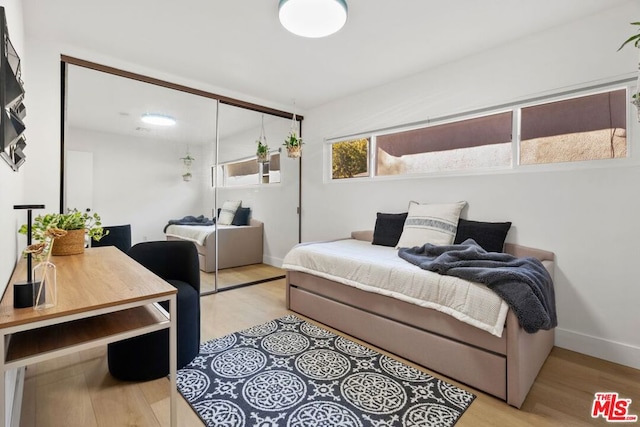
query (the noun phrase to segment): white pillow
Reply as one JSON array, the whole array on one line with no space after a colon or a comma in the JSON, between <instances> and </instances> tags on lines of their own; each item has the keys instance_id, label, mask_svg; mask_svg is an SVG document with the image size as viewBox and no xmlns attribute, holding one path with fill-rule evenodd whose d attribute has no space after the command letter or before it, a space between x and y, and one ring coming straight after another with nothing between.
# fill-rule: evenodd
<instances>
[{"instance_id":1,"label":"white pillow","mask_svg":"<svg viewBox=\"0 0 640 427\"><path fill-rule=\"evenodd\" d=\"M467 202L463 201L449 204L422 204L412 201L409 205L408 214L404 225L402 234L396 248L422 246L426 243L430 243L436 245L449 245L453 243L456 234L458 222L461 210L466 206Z\"/></svg>"},{"instance_id":2,"label":"white pillow","mask_svg":"<svg viewBox=\"0 0 640 427\"><path fill-rule=\"evenodd\" d=\"M241 201L230 201L228 200L223 203L217 222L217 223L221 225L228 225L232 224L235 214L238 208L241 204Z\"/></svg>"}]
</instances>

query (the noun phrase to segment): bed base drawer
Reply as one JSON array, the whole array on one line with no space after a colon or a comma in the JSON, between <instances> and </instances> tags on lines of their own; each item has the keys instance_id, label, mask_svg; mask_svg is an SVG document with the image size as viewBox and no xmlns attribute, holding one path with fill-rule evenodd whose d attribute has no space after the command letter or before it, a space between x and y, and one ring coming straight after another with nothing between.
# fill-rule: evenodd
<instances>
[{"instance_id":1,"label":"bed base drawer","mask_svg":"<svg viewBox=\"0 0 640 427\"><path fill-rule=\"evenodd\" d=\"M439 336L426 331L390 320L342 303L334 301L296 287L291 285L288 296L290 309L383 349L439 373L500 398L506 401L506 357Z\"/></svg>"}]
</instances>

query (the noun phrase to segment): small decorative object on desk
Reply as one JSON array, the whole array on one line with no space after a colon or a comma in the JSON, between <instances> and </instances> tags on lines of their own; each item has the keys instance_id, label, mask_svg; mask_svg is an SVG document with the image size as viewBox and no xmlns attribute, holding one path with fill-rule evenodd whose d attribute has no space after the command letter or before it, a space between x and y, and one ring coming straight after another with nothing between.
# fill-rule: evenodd
<instances>
[{"instance_id":1,"label":"small decorative object on desk","mask_svg":"<svg viewBox=\"0 0 640 427\"><path fill-rule=\"evenodd\" d=\"M56 267L50 260L55 241L64 237L68 234L66 230L53 227L48 229L44 233L45 241L33 244L27 247L25 252L32 255L35 259L40 261L33 269L32 275L33 279L33 306L35 310L39 310L49 308L55 306L57 302L57 288ZM42 259L46 252L46 259Z\"/></svg>"},{"instance_id":2,"label":"small decorative object on desk","mask_svg":"<svg viewBox=\"0 0 640 427\"><path fill-rule=\"evenodd\" d=\"M57 300L56 267L52 262L44 261L37 264L33 269L33 276L34 280L33 289L33 306L34 310L40 310L56 306Z\"/></svg>"},{"instance_id":3,"label":"small decorative object on desk","mask_svg":"<svg viewBox=\"0 0 640 427\"><path fill-rule=\"evenodd\" d=\"M32 266L33 256L31 252L26 252L27 276L26 281L19 281L13 284L13 293L14 299L13 304L14 308L22 308L31 307L33 304L33 298L32 291L33 287ZM14 209L27 210L27 223L23 227L27 236L27 244L29 247L32 243L32 210L37 209L44 209L46 205L40 204L25 204L23 205L14 205ZM44 248L45 243L42 243L42 251Z\"/></svg>"}]
</instances>

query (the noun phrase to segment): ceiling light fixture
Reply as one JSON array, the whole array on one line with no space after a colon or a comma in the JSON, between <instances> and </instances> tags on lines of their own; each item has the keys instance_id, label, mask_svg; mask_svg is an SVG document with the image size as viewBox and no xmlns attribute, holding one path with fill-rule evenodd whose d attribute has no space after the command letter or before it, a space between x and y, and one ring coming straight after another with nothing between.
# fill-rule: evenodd
<instances>
[{"instance_id":1,"label":"ceiling light fixture","mask_svg":"<svg viewBox=\"0 0 640 427\"><path fill-rule=\"evenodd\" d=\"M161 126L173 126L176 124L176 120L173 117L166 115L151 113L141 115L141 119L144 123Z\"/></svg>"},{"instance_id":2,"label":"ceiling light fixture","mask_svg":"<svg viewBox=\"0 0 640 427\"><path fill-rule=\"evenodd\" d=\"M345 0L279 0L279 19L282 25L289 31L300 36L312 38L318 38L330 35L340 30L346 24L348 8Z\"/></svg>"}]
</instances>

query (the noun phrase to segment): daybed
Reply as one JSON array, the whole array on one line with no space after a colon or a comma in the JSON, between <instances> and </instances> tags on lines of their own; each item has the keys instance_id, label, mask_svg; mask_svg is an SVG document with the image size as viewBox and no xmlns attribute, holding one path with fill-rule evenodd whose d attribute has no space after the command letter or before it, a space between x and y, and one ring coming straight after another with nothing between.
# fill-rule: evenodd
<instances>
[{"instance_id":1,"label":"daybed","mask_svg":"<svg viewBox=\"0 0 640 427\"><path fill-rule=\"evenodd\" d=\"M207 272L213 272L216 268L216 245L215 236L218 235L218 268L223 269L261 263L263 262L263 223L255 219L249 219L249 225L243 226L229 225L196 226L186 225L168 225L165 232L167 240L186 240L194 242L198 251L200 270Z\"/></svg>"},{"instance_id":2,"label":"daybed","mask_svg":"<svg viewBox=\"0 0 640 427\"><path fill-rule=\"evenodd\" d=\"M420 305L400 299L388 292L371 292L356 285L340 283L329 274L315 272L312 260L311 267L303 268L291 264L292 258L287 255L283 268L287 269L286 290L287 308L342 331L477 389L495 396L518 408L522 405L531 386L554 344L554 329L544 330L531 334L524 331L512 310L507 306L502 310L506 315L496 331L488 332L426 305ZM373 231L353 232L351 238L343 240L351 247L354 265L367 271L373 271L377 265L355 264L357 257L370 250ZM530 256L539 259L552 276L554 265L554 253L510 244L505 244L504 251L519 257ZM349 254L342 253L341 259L351 259ZM412 265L406 268L420 268Z\"/></svg>"}]
</instances>

